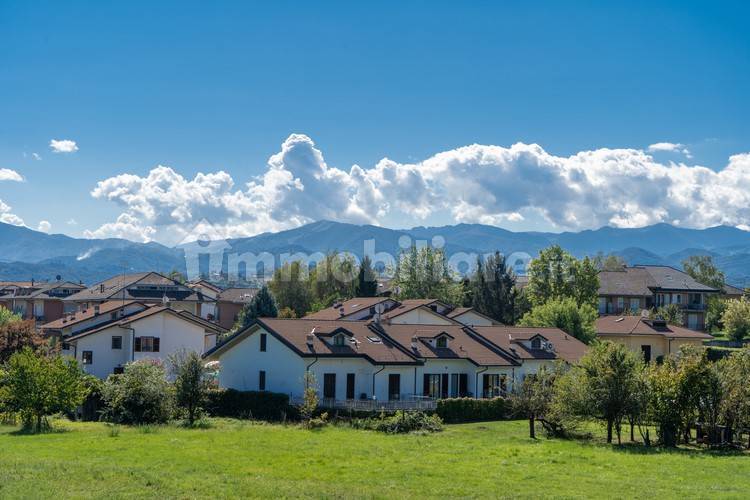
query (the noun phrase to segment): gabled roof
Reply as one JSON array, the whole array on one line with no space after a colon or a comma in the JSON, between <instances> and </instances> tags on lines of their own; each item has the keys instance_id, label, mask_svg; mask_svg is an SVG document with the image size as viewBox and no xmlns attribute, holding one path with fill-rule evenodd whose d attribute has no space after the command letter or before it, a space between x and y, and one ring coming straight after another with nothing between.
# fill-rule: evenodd
<instances>
[{"instance_id":1,"label":"gabled roof","mask_svg":"<svg viewBox=\"0 0 750 500\"><path fill-rule=\"evenodd\" d=\"M424 359L465 359L478 366L514 366L518 364L500 350L476 338L468 327L460 325L431 325L391 324L389 325L381 325L387 335L406 349L413 356ZM412 339L436 338L444 334L450 335L451 341L446 348L432 347L429 343L422 341L417 342L415 347L412 347Z\"/></svg>"},{"instance_id":2,"label":"gabled roof","mask_svg":"<svg viewBox=\"0 0 750 500\"><path fill-rule=\"evenodd\" d=\"M109 314L113 311L126 307L132 304L141 304L145 308L145 304L142 304L137 301L120 301L114 300L103 303L99 305L99 312L97 315L95 307L90 307L83 311L78 311L66 315L59 319L45 324L40 327L45 330L66 328L80 323L101 315Z\"/></svg>"},{"instance_id":3,"label":"gabled roof","mask_svg":"<svg viewBox=\"0 0 750 500\"><path fill-rule=\"evenodd\" d=\"M703 339L708 340L713 338L711 335L678 326L666 324L662 326L646 318L639 316L604 316L597 319L595 326L597 335L602 336L612 335L619 336L627 336L654 335L671 338Z\"/></svg>"},{"instance_id":4,"label":"gabled roof","mask_svg":"<svg viewBox=\"0 0 750 500\"><path fill-rule=\"evenodd\" d=\"M116 326L121 327L129 325L137 321L157 314L164 313L169 314L207 329L210 329L217 333L221 333L227 331L215 323L210 323L195 315L186 311L179 311L166 306L151 306L146 309L126 316L120 319L78 334L65 339L66 342L74 342L82 338L108 329Z\"/></svg>"},{"instance_id":5,"label":"gabled roof","mask_svg":"<svg viewBox=\"0 0 750 500\"><path fill-rule=\"evenodd\" d=\"M91 286L74 295L69 296L64 300L77 302L96 301L102 301L112 299L126 300L130 299L141 300L153 300L155 297L145 297L141 294L132 294L132 287L139 286L163 286L174 287L180 292L181 298L172 300L187 301L195 301L214 300L203 296L202 292L196 292L184 285L161 274L154 272L146 272L144 273L135 273L116 276Z\"/></svg>"},{"instance_id":6,"label":"gabled roof","mask_svg":"<svg viewBox=\"0 0 750 500\"><path fill-rule=\"evenodd\" d=\"M254 296L258 293L258 289L252 288L227 288L219 293L217 300L219 302L227 302L239 304L245 304L250 302Z\"/></svg>"},{"instance_id":7,"label":"gabled roof","mask_svg":"<svg viewBox=\"0 0 750 500\"><path fill-rule=\"evenodd\" d=\"M363 310L368 310L378 304L392 299L388 297L358 297L344 301L339 304L321 310L305 316L305 319L336 320L348 317Z\"/></svg>"},{"instance_id":8,"label":"gabled roof","mask_svg":"<svg viewBox=\"0 0 750 500\"><path fill-rule=\"evenodd\" d=\"M255 323L233 335L223 343L205 353L203 357L213 357L218 356L261 328L267 331L301 357L325 357L362 358L373 364L418 364L418 360L405 352L402 348L391 341L368 322L360 321L334 321L305 318L297 319L259 318ZM336 346L323 339L343 330L351 333L351 339L342 346ZM312 344L308 344L308 334L312 334Z\"/></svg>"},{"instance_id":9,"label":"gabled roof","mask_svg":"<svg viewBox=\"0 0 750 500\"><path fill-rule=\"evenodd\" d=\"M78 283L57 281L50 283L40 283L36 284L32 287L20 289L20 293L17 293L12 297L16 299L62 299L65 297L60 297L49 293L60 288L65 288L77 290L82 290L86 287Z\"/></svg>"},{"instance_id":10,"label":"gabled roof","mask_svg":"<svg viewBox=\"0 0 750 500\"><path fill-rule=\"evenodd\" d=\"M730 295L740 295L738 296L744 295L745 291L744 289L740 288L727 284L725 284L723 290L725 294Z\"/></svg>"},{"instance_id":11,"label":"gabled roof","mask_svg":"<svg viewBox=\"0 0 750 500\"><path fill-rule=\"evenodd\" d=\"M391 319L423 307L430 308L428 307L434 304L439 304L447 308L451 307L435 299L404 299L394 308L384 313L382 317L386 319ZM448 319L448 317L430 309L431 312L441 317Z\"/></svg>"},{"instance_id":12,"label":"gabled roof","mask_svg":"<svg viewBox=\"0 0 750 500\"><path fill-rule=\"evenodd\" d=\"M496 326L475 326L471 329L485 339L504 350L511 352L520 359L561 359L570 363L576 363L588 351L588 346L572 336L557 328L540 328ZM542 349L533 349L525 346L524 342L529 341L537 336L541 336L553 344L553 352Z\"/></svg>"},{"instance_id":13,"label":"gabled roof","mask_svg":"<svg viewBox=\"0 0 750 500\"><path fill-rule=\"evenodd\" d=\"M669 266L643 265L625 267L616 271L600 271L599 276L600 284L599 295L644 296L652 295L653 291L664 290L669 290L691 292L718 292L718 290L698 282L688 274L684 272Z\"/></svg>"},{"instance_id":14,"label":"gabled roof","mask_svg":"<svg viewBox=\"0 0 750 500\"><path fill-rule=\"evenodd\" d=\"M472 307L457 307L447 314L446 316L452 319L454 319L460 322L460 317L465 314L470 313L474 314L487 320L494 324L498 324L498 322L488 316L484 315Z\"/></svg>"}]
</instances>

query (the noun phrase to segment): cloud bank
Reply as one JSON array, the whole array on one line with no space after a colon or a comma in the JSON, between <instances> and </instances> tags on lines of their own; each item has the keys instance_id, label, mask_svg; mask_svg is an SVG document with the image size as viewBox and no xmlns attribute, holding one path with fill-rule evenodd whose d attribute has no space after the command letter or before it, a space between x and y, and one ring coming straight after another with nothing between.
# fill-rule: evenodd
<instances>
[{"instance_id":1,"label":"cloud bank","mask_svg":"<svg viewBox=\"0 0 750 500\"><path fill-rule=\"evenodd\" d=\"M518 143L508 147L476 144L443 152L417 163L399 163L386 158L367 169L354 164L348 171L327 165L323 155L309 137L294 133L282 143L280 151L269 158L265 173L238 187L227 172L200 173L189 180L170 167L158 166L143 177L126 173L100 181L91 193L94 198L112 201L124 209L118 220L86 233L90 236L121 236L142 241L154 239L167 242L181 241L203 219L229 238L287 229L320 219L377 224L387 218L417 224L433 213L443 213L457 221L496 224L519 221L533 214L561 230L581 230L604 226L639 227L664 221L679 226L701 228L722 224L737 226L750 226L750 154L734 155L719 173L703 166L660 162L643 149L597 149L566 157L551 155L538 145ZM656 144L651 151L663 151L666 146Z\"/></svg>"}]
</instances>

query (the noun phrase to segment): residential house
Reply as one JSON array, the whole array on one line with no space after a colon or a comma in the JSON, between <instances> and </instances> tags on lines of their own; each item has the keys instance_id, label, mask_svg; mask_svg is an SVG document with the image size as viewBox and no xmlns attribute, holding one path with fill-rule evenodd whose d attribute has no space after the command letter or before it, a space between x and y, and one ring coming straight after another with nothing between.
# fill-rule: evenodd
<instances>
[{"instance_id":1,"label":"residential house","mask_svg":"<svg viewBox=\"0 0 750 500\"><path fill-rule=\"evenodd\" d=\"M223 328L188 311L174 309L165 305L147 305L137 302L130 302L118 308L109 303L99 306L99 314L90 315L87 308L86 319L80 322L76 319L70 334L62 337L64 353L76 358L85 372L103 379L114 373L121 373L127 363L144 359L157 359L166 361L170 355L181 350L193 351L202 354L216 345L217 336L224 332ZM61 325L48 326L48 331Z\"/></svg>"},{"instance_id":2,"label":"residential house","mask_svg":"<svg viewBox=\"0 0 750 500\"><path fill-rule=\"evenodd\" d=\"M61 318L70 307L66 305L65 299L70 296L86 288L81 284L63 281L56 281L51 283L37 282L31 282L22 287L17 285L4 285L5 294L0 296L0 303L6 308L19 314L25 319L32 319L41 324Z\"/></svg>"},{"instance_id":3,"label":"residential house","mask_svg":"<svg viewBox=\"0 0 750 500\"><path fill-rule=\"evenodd\" d=\"M681 346L686 345L702 346L704 340L709 340L713 338L711 335L678 326L670 325L663 319L651 319L639 316L604 316L597 319L595 328L598 338L623 344L635 352L642 353L644 359L647 363L679 352Z\"/></svg>"},{"instance_id":4,"label":"residential house","mask_svg":"<svg viewBox=\"0 0 750 500\"><path fill-rule=\"evenodd\" d=\"M739 299L746 295L746 290L741 288L736 287L725 283L723 291L725 299Z\"/></svg>"},{"instance_id":5,"label":"residential house","mask_svg":"<svg viewBox=\"0 0 750 500\"><path fill-rule=\"evenodd\" d=\"M177 281L155 272L145 272L139 273L125 274L108 279L84 289L74 295L67 297L65 301L74 305L79 310L89 309L95 305L114 300L126 301L135 300L150 304L158 304L169 302L171 308L188 311L197 316L202 317L204 308L212 308L216 301L199 290L195 290Z\"/></svg>"},{"instance_id":6,"label":"residential house","mask_svg":"<svg viewBox=\"0 0 750 500\"><path fill-rule=\"evenodd\" d=\"M247 305L257 293L259 289L245 288L227 288L219 293L217 299L217 315L215 319L222 327L228 330L232 328L239 318L240 313L246 304Z\"/></svg>"},{"instance_id":7,"label":"residential house","mask_svg":"<svg viewBox=\"0 0 750 500\"><path fill-rule=\"evenodd\" d=\"M703 330L705 326L705 312L709 297L719 295L723 291L700 283L684 272L668 266L644 266L625 267L616 271L603 271L599 273L600 286L598 294L598 307L600 315L619 315L628 312L639 316L642 310L656 308L673 304L679 307L683 312L684 326L692 330Z\"/></svg>"},{"instance_id":8,"label":"residential house","mask_svg":"<svg viewBox=\"0 0 750 500\"><path fill-rule=\"evenodd\" d=\"M472 326L489 326L498 325L499 323L471 307L457 307L446 314L447 317L465 325Z\"/></svg>"},{"instance_id":9,"label":"residential house","mask_svg":"<svg viewBox=\"0 0 750 500\"><path fill-rule=\"evenodd\" d=\"M244 390L264 390L289 394L293 399L302 398L305 372L313 372L325 405L350 402L357 407L364 401L370 401L374 407L385 401L413 404L453 396L488 397L502 394L511 389L514 382L543 365L549 365L561 359L575 363L586 351L586 345L556 329L521 329L493 326L471 328L436 313L422 303L389 320L385 315L363 320L305 318L299 319L277 319L261 318L203 356L220 362L219 382L222 387ZM399 317L419 320L427 318L428 323L395 323ZM437 324L434 318L442 318L446 324Z\"/></svg>"},{"instance_id":10,"label":"residential house","mask_svg":"<svg viewBox=\"0 0 750 500\"><path fill-rule=\"evenodd\" d=\"M187 286L193 290L200 293L205 297L211 300L209 301L205 301L201 304L200 313L201 317L210 321L217 321L218 313L218 307L217 302L219 297L223 290L222 288L204 279L199 279L199 280L188 282Z\"/></svg>"}]
</instances>

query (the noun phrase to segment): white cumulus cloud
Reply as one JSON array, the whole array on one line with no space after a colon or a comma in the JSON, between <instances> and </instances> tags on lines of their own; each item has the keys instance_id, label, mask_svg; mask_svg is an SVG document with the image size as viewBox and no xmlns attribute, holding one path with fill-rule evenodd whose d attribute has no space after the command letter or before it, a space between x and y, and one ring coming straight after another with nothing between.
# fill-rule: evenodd
<instances>
[{"instance_id":1,"label":"white cumulus cloud","mask_svg":"<svg viewBox=\"0 0 750 500\"><path fill-rule=\"evenodd\" d=\"M127 213L122 213L115 222L107 223L93 231L89 230L84 231L85 238L124 238L132 241L145 242L151 241L156 230L149 226L144 226L139 219Z\"/></svg>"},{"instance_id":2,"label":"white cumulus cloud","mask_svg":"<svg viewBox=\"0 0 750 500\"><path fill-rule=\"evenodd\" d=\"M673 152L680 153L684 154L687 158L692 158L692 155L689 149L683 144L679 143L663 142L658 142L660 143L655 143L648 146L648 152Z\"/></svg>"},{"instance_id":3,"label":"white cumulus cloud","mask_svg":"<svg viewBox=\"0 0 750 500\"><path fill-rule=\"evenodd\" d=\"M578 230L604 226L635 227L664 222L690 227L705 227L722 224L737 226L750 224L750 154L732 155L727 166L718 172L702 166L659 161L642 149L601 149L580 152L568 157L552 155L538 145L518 143L508 147L475 144L443 152L417 163L401 163L385 158L370 168L354 165L347 171L329 165L309 137L294 133L281 146L281 150L270 157L264 173L239 187L227 172L200 173L190 180L171 167L158 166L143 177L127 173L99 181L91 196L116 203L124 210L117 222L105 225L89 234L135 235L138 240L180 241L198 221L205 220L229 238L291 228L320 219L379 224L385 219L417 224L431 214L440 213L457 221L496 224L521 221L531 213L559 229Z\"/></svg>"},{"instance_id":4,"label":"white cumulus cloud","mask_svg":"<svg viewBox=\"0 0 750 500\"><path fill-rule=\"evenodd\" d=\"M21 182L25 179L17 172L13 170L6 168L0 168L0 181L10 181Z\"/></svg>"},{"instance_id":5,"label":"white cumulus cloud","mask_svg":"<svg viewBox=\"0 0 750 500\"><path fill-rule=\"evenodd\" d=\"M43 220L39 222L37 230L43 232L48 233L51 229L51 224L49 221Z\"/></svg>"},{"instance_id":6,"label":"white cumulus cloud","mask_svg":"<svg viewBox=\"0 0 750 500\"><path fill-rule=\"evenodd\" d=\"M72 153L78 151L78 147L75 141L66 139L58 140L52 139L49 145L53 153Z\"/></svg>"}]
</instances>

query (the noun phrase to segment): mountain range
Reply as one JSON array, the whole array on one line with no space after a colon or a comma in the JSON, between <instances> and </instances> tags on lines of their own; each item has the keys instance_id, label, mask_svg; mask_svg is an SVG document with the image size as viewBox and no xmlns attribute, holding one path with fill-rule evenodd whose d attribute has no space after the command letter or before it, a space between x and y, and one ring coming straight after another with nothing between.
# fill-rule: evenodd
<instances>
[{"instance_id":1,"label":"mountain range","mask_svg":"<svg viewBox=\"0 0 750 500\"><path fill-rule=\"evenodd\" d=\"M363 256L365 240L374 240L374 251L398 255L401 243L442 241L449 256L457 252L484 253L498 250L508 255L521 251L533 257L542 249L552 244L558 244L577 257L599 253L620 255L628 264L661 264L681 267L681 262L691 255L710 255L727 276L730 283L740 286L750 286L750 233L727 225L699 230L660 224L639 228L620 228L606 227L578 232L551 233L547 232L515 232L492 226L477 224L461 224L437 227L417 227L399 230L369 225L358 225L329 221L319 221L290 230L228 240L223 245L226 253L265 252L277 256L283 253L345 251ZM186 270L185 253L198 249L202 246L195 243L172 248L156 243L137 243L122 239L79 239L57 234L51 235L25 228L0 223L0 280L54 279L58 275L65 279L92 283L123 272Z\"/></svg>"}]
</instances>

